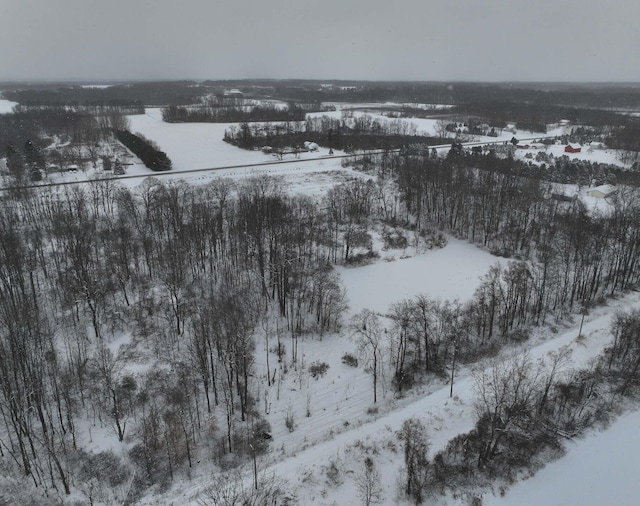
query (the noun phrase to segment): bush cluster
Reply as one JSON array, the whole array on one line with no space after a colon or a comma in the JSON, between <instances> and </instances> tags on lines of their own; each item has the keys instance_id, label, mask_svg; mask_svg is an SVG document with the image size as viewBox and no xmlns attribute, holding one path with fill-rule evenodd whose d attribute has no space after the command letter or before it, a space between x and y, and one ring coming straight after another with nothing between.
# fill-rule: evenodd
<instances>
[{"instance_id":1,"label":"bush cluster","mask_svg":"<svg viewBox=\"0 0 640 506\"><path fill-rule=\"evenodd\" d=\"M349 366L353 367L357 367L358 365L358 360L356 356L350 353L345 353L342 358L342 363Z\"/></svg>"},{"instance_id":2,"label":"bush cluster","mask_svg":"<svg viewBox=\"0 0 640 506\"><path fill-rule=\"evenodd\" d=\"M325 375L330 366L326 363L317 361L309 365L308 370L312 377L316 379Z\"/></svg>"}]
</instances>

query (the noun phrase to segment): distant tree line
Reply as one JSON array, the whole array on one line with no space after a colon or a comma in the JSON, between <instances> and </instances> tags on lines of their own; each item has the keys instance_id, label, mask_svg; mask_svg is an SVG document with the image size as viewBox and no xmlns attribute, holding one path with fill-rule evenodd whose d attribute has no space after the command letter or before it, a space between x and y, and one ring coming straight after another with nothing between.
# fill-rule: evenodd
<instances>
[{"instance_id":1,"label":"distant tree line","mask_svg":"<svg viewBox=\"0 0 640 506\"><path fill-rule=\"evenodd\" d=\"M175 82L155 82L116 84L105 87L85 87L74 84L64 85L24 85L6 86L2 92L5 98L26 106L69 106L108 107L131 107L144 108L144 106L162 106L170 104L182 105L195 103L207 90L190 81L177 81Z\"/></svg>"},{"instance_id":2,"label":"distant tree line","mask_svg":"<svg viewBox=\"0 0 640 506\"><path fill-rule=\"evenodd\" d=\"M150 169L156 171L165 171L172 169L172 164L167 155L151 142L145 138L134 134L127 130L121 130L116 132L117 139L125 145L129 149Z\"/></svg>"},{"instance_id":3,"label":"distant tree line","mask_svg":"<svg viewBox=\"0 0 640 506\"><path fill-rule=\"evenodd\" d=\"M321 110L319 105L306 107L296 104L291 104L284 108L271 104L263 104L259 105L243 105L231 107L195 106L179 106L173 105L163 109L162 114L163 121L171 123L188 122L214 122L222 123L245 122L290 121L304 121L306 113Z\"/></svg>"},{"instance_id":4,"label":"distant tree line","mask_svg":"<svg viewBox=\"0 0 640 506\"><path fill-rule=\"evenodd\" d=\"M382 102L444 104L466 106L491 103L531 104L532 108L551 105L568 106L572 108L605 109L615 108L632 110L636 108L640 92L637 87L622 85L591 85L537 83L533 84L521 83L501 83L393 82L332 81L333 87L321 87L317 81L271 81L263 83L275 89L274 98L287 99L361 103ZM242 86L242 82L236 82L235 86ZM551 122L558 122L559 117Z\"/></svg>"},{"instance_id":5,"label":"distant tree line","mask_svg":"<svg viewBox=\"0 0 640 506\"><path fill-rule=\"evenodd\" d=\"M607 141L607 145L614 149L620 149L640 152L640 123L636 123L623 127L617 128L612 132Z\"/></svg>"}]
</instances>

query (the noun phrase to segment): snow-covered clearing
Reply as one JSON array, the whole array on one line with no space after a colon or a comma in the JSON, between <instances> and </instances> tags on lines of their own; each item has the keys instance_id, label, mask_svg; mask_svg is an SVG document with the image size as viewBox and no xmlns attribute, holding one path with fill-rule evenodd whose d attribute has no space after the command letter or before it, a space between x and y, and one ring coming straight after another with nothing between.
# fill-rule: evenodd
<instances>
[{"instance_id":1,"label":"snow-covered clearing","mask_svg":"<svg viewBox=\"0 0 640 506\"><path fill-rule=\"evenodd\" d=\"M471 244L449 237L447 247L409 258L401 258L402 251L396 251L396 260L355 268L338 267L337 269L348 290L351 312L356 313L364 308L383 313L387 311L390 304L423 293L434 298L465 301L470 299L479 283L479 278L488 271L491 266L497 263L507 264L507 260L495 257ZM387 259L393 258L392 253Z\"/></svg>"},{"instance_id":2,"label":"snow-covered clearing","mask_svg":"<svg viewBox=\"0 0 640 506\"><path fill-rule=\"evenodd\" d=\"M223 142L224 131L232 125L219 123L166 123L162 121L161 108L149 108L144 115L136 115L128 116L131 124L130 130L135 133L140 132L146 137L156 142L172 161L174 171L241 164L260 163L268 160L261 151L254 152L243 150ZM135 174L137 167L133 167L128 170L128 174Z\"/></svg>"}]
</instances>

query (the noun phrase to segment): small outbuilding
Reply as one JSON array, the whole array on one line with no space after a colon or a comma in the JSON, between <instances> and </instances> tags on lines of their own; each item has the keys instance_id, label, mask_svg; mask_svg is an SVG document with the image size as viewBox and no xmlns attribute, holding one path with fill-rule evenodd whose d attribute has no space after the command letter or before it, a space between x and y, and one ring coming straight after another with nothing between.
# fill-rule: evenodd
<instances>
[{"instance_id":1,"label":"small outbuilding","mask_svg":"<svg viewBox=\"0 0 640 506\"><path fill-rule=\"evenodd\" d=\"M599 198L608 198L616 194L618 190L615 186L608 184L603 185L592 188L587 191L587 195L592 197Z\"/></svg>"},{"instance_id":2,"label":"small outbuilding","mask_svg":"<svg viewBox=\"0 0 640 506\"><path fill-rule=\"evenodd\" d=\"M565 146L564 152L569 153L577 153L581 152L581 145L576 143L570 143Z\"/></svg>"}]
</instances>

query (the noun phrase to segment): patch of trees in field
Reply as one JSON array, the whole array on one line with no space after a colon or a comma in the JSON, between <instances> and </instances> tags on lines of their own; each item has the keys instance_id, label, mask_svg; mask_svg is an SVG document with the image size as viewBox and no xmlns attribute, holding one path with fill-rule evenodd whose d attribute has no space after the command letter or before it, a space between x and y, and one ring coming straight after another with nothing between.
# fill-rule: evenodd
<instances>
[{"instance_id":1,"label":"patch of trees in field","mask_svg":"<svg viewBox=\"0 0 640 506\"><path fill-rule=\"evenodd\" d=\"M551 103L519 102L498 101L491 101L460 105L456 109L456 114L482 118L488 123L497 127L504 127L509 123L515 123L518 129L533 132L547 133L547 125L556 124L561 120L568 120L573 124L594 126L599 127L629 124L633 120L629 117L609 110L599 109L570 107Z\"/></svg>"},{"instance_id":2,"label":"patch of trees in field","mask_svg":"<svg viewBox=\"0 0 640 506\"><path fill-rule=\"evenodd\" d=\"M121 142L143 162L145 166L154 171L166 171L172 169L172 163L165 153L158 148L155 144L139 135L136 135L127 130L121 130L116 132L116 138Z\"/></svg>"},{"instance_id":3,"label":"patch of trees in field","mask_svg":"<svg viewBox=\"0 0 640 506\"><path fill-rule=\"evenodd\" d=\"M370 115L343 114L342 118L334 118L329 116L311 117L302 122L288 122L276 124L253 124L243 123L237 127L233 126L225 130L224 141L245 149L258 149L265 145L275 148L302 146L305 140L315 142L320 146L348 151L367 149L398 149L404 145L415 144L433 145L443 142L443 139L418 135L417 127L413 124L400 120L381 121Z\"/></svg>"},{"instance_id":4,"label":"patch of trees in field","mask_svg":"<svg viewBox=\"0 0 640 506\"><path fill-rule=\"evenodd\" d=\"M637 170L640 159L640 123L636 122L614 129L606 141L609 147L620 150L619 158L624 163L631 164Z\"/></svg>"},{"instance_id":5,"label":"patch of trees in field","mask_svg":"<svg viewBox=\"0 0 640 506\"><path fill-rule=\"evenodd\" d=\"M555 275L560 275L561 283L555 285L557 297L548 302L554 310L568 303L570 310L574 301L584 300L593 301L639 281L634 255L639 227L634 214L640 204L636 190L623 187L609 214L586 209L581 201L561 202L548 198L551 190L538 180L509 174L477 169L475 160L448 158L404 157L393 169L409 215L415 218L417 227L435 226L505 256L514 256L534 262L533 267L542 266L547 270L554 265Z\"/></svg>"},{"instance_id":6,"label":"patch of trees in field","mask_svg":"<svg viewBox=\"0 0 640 506\"><path fill-rule=\"evenodd\" d=\"M11 145L18 147L23 145L28 139L41 147L45 147L53 135L64 141L72 139L76 133L89 123L96 120L88 114L67 110L63 108L33 108L18 106L10 113L0 115L0 146L4 149Z\"/></svg>"},{"instance_id":7,"label":"patch of trees in field","mask_svg":"<svg viewBox=\"0 0 640 506\"><path fill-rule=\"evenodd\" d=\"M568 184L575 184L586 187L604 184L621 184L640 187L640 172L634 165L630 169L615 165L572 158L565 154L554 157L551 153L541 150L529 160L518 160L511 157L502 157L495 154L495 150L489 147L483 150L478 149L469 152L454 144L449 156L451 160L456 159L462 163L466 163L479 169L497 172L502 174L533 179L541 181ZM462 158L469 158L466 162L462 162Z\"/></svg>"}]
</instances>

